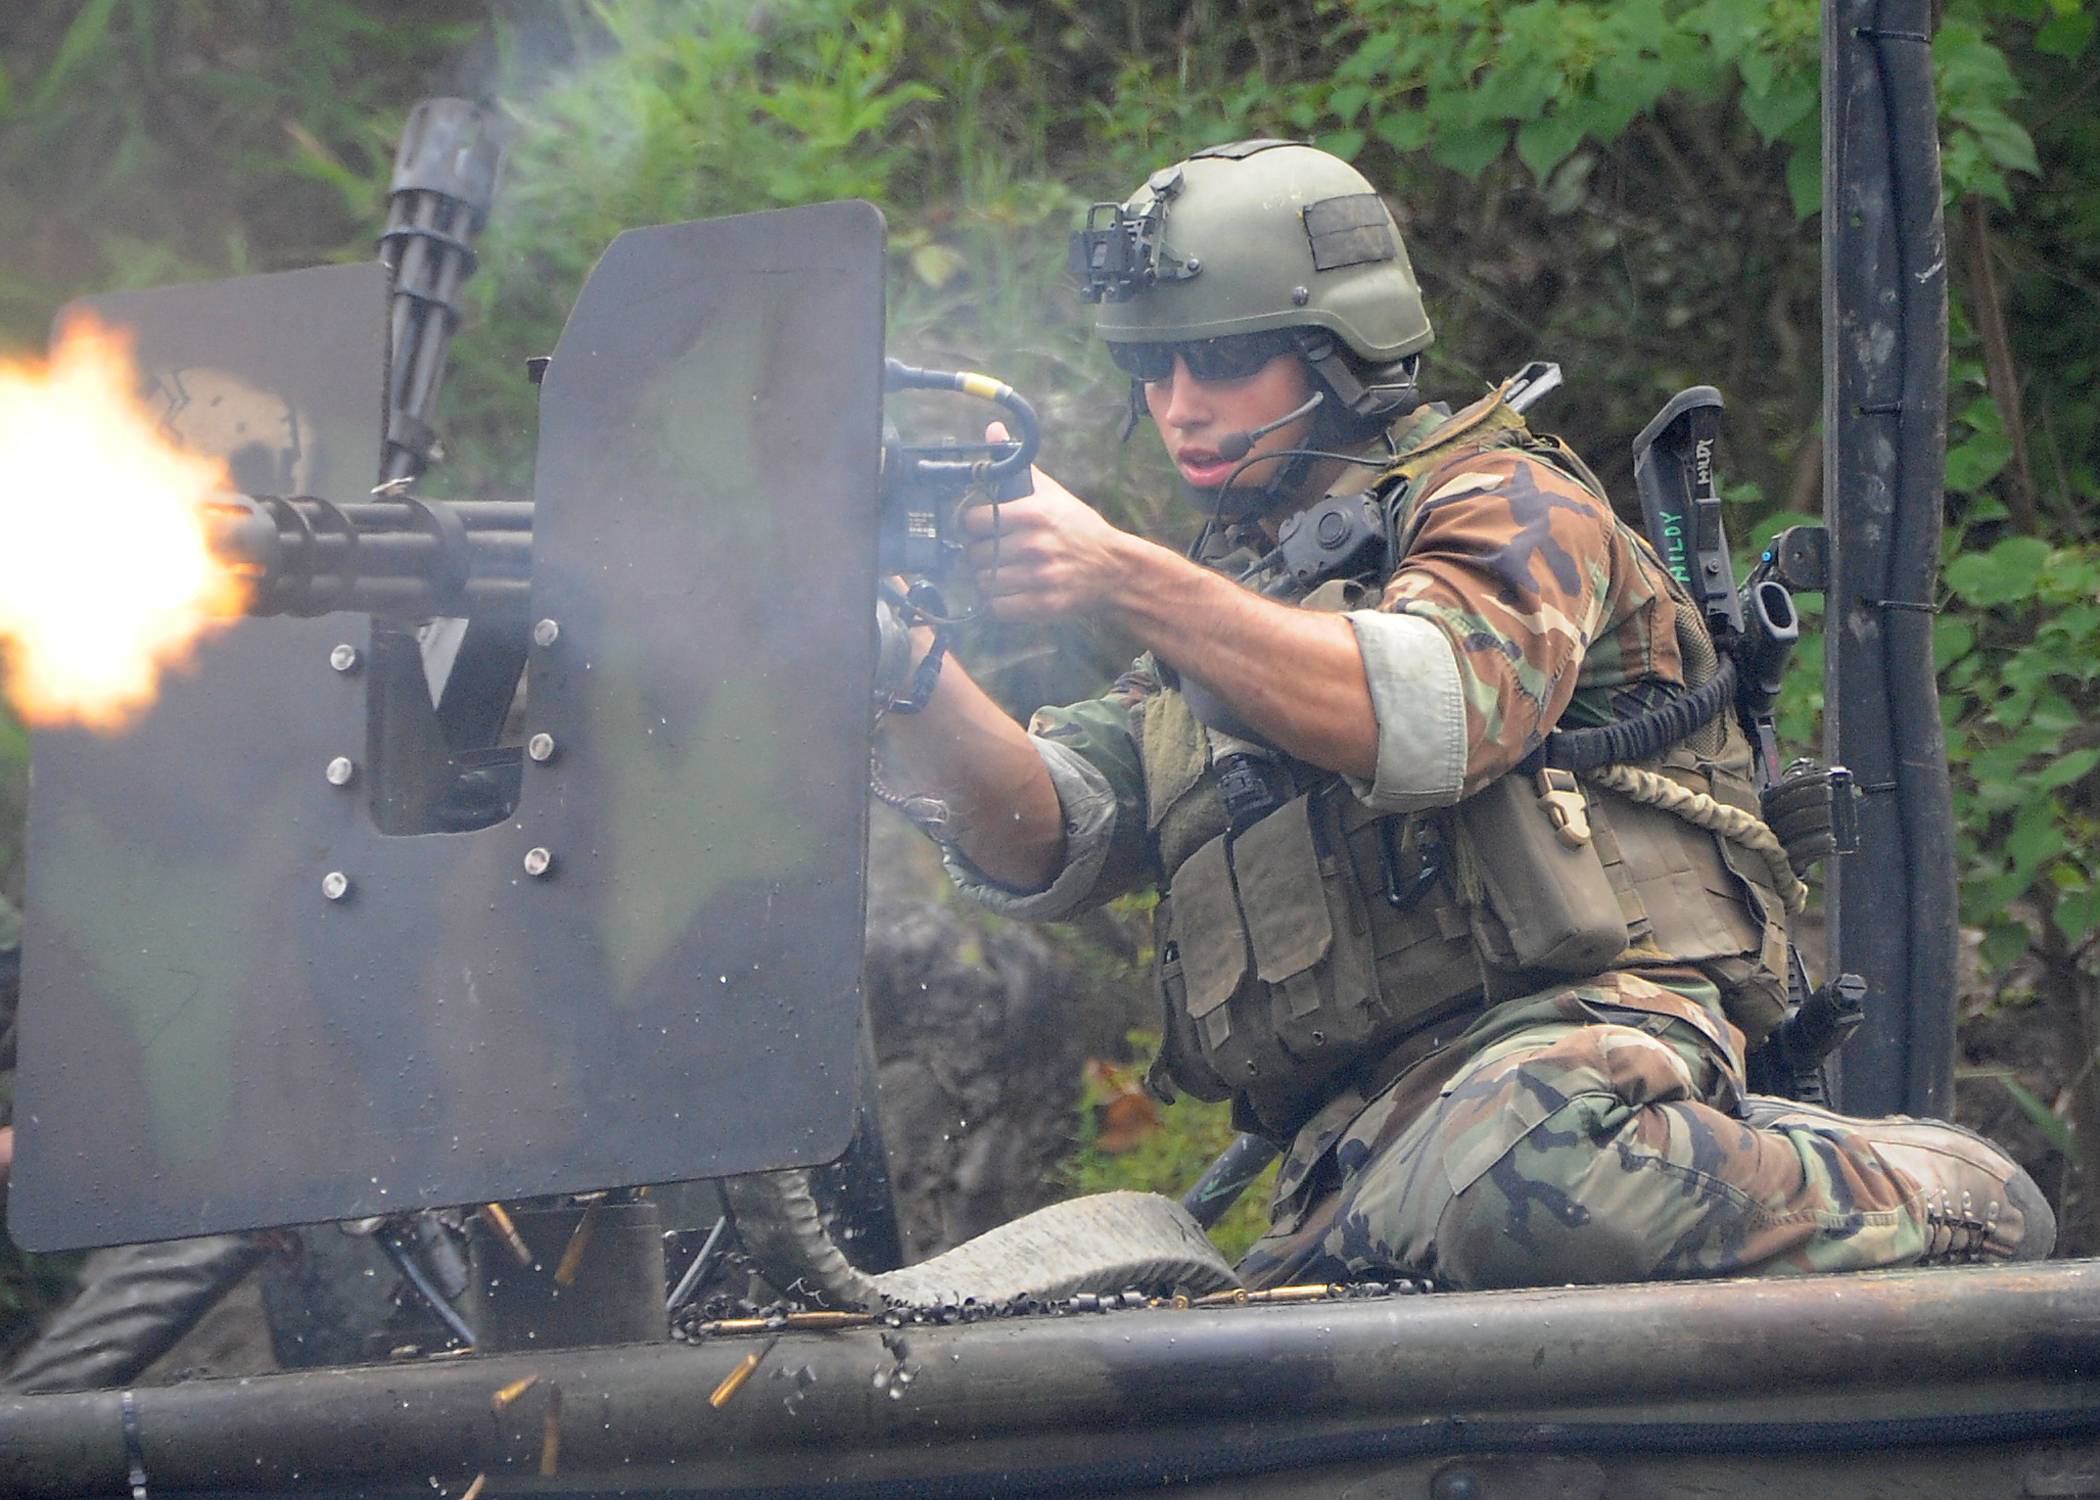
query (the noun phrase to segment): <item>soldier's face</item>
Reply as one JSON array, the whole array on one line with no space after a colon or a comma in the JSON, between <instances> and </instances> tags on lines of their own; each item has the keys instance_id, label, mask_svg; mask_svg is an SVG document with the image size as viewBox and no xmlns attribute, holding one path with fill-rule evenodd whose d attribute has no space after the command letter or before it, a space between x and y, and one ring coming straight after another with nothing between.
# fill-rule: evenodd
<instances>
[{"instance_id":1,"label":"soldier's face","mask_svg":"<svg viewBox=\"0 0 2100 1500\"><path fill-rule=\"evenodd\" d=\"M1177 354L1171 376L1144 383L1145 399L1170 456L1188 484L1205 490L1222 486L1239 463L1221 458L1218 445L1231 435L1254 430L1302 406L1311 393L1310 375L1296 353L1283 353L1271 359L1252 374L1238 379L1200 380L1191 375L1184 360ZM1310 414L1258 439L1248 457L1297 447L1314 422ZM1252 464L1242 472L1235 485L1257 486L1272 476L1278 461Z\"/></svg>"}]
</instances>

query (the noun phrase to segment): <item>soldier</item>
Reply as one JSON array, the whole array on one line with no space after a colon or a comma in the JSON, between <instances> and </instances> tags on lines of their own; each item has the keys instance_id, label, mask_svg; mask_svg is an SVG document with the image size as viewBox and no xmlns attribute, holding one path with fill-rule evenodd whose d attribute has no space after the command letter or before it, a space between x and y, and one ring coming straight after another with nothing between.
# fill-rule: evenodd
<instances>
[{"instance_id":1,"label":"soldier","mask_svg":"<svg viewBox=\"0 0 2100 1500\"><path fill-rule=\"evenodd\" d=\"M1542 766L1541 745L1555 729L1659 720L1718 669L1700 613L1570 449L1528 428L1498 390L1455 414L1419 401L1417 363L1433 337L1396 224L1365 178L1340 160L1300 144L1253 140L1196 152L1096 216L1076 245L1098 327L1208 523L1188 558L1118 530L1042 472L1029 498L967 513L978 585L996 619L1040 622L1098 614L1133 634L1147 650L1102 699L1037 712L1024 733L968 678L925 622L884 719L884 753L900 786L944 805L938 832L956 884L991 909L1024 920L1059 920L1128 891L1155 886L1164 1039L1155 1085L1233 1102L1237 1124L1286 1146L1269 1229L1239 1268L1252 1286L1418 1274L1458 1288L1788 1272L2047 1256L2054 1217L2030 1178L1986 1140L1938 1121L1862 1121L1746 1092L1745 1057L1784 1016L1785 912L1803 893L1758 817L1748 746L1729 711L1582 781ZM1302 592L1291 566L1311 556L1339 565L1318 586Z\"/></svg>"}]
</instances>

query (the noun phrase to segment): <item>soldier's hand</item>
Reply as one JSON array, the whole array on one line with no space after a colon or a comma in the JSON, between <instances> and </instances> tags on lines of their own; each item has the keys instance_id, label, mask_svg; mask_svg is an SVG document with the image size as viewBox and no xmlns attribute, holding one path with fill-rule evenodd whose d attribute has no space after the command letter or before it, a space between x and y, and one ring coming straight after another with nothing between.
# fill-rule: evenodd
<instances>
[{"instance_id":1,"label":"soldier's hand","mask_svg":"<svg viewBox=\"0 0 2100 1500\"><path fill-rule=\"evenodd\" d=\"M1003 621L1041 623L1092 612L1109 601L1122 573L1122 549L1132 540L1039 468L1032 471L1034 493L1019 500L974 506L964 512L964 525L971 538L967 553L980 599L992 617ZM987 441L1007 441L1005 426L994 422L987 430Z\"/></svg>"}]
</instances>

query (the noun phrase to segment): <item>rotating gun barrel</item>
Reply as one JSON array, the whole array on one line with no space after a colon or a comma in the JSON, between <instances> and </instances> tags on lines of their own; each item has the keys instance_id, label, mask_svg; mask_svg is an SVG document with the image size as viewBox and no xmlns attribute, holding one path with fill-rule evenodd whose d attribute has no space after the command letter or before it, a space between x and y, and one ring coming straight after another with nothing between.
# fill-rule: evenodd
<instances>
[{"instance_id":1,"label":"rotating gun barrel","mask_svg":"<svg viewBox=\"0 0 2100 1500\"><path fill-rule=\"evenodd\" d=\"M246 614L308 616L349 610L409 621L438 616L491 617L524 622L530 594L533 506L530 502L429 500L402 494L342 505L314 497L225 495L203 507L208 544L220 564L248 581Z\"/></svg>"}]
</instances>

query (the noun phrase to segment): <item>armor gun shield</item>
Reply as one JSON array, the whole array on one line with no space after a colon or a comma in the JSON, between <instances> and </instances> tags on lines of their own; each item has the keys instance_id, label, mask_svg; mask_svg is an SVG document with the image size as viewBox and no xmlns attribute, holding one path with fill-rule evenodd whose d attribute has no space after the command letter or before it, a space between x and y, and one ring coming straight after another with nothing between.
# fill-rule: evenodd
<instances>
[{"instance_id":1,"label":"armor gun shield","mask_svg":"<svg viewBox=\"0 0 2100 1500\"><path fill-rule=\"evenodd\" d=\"M128 736L39 735L31 832L30 948L21 1027L21 1135L10 1229L37 1250L142 1240L818 1164L840 1155L854 1130L866 771L880 444L883 222L866 204L836 204L629 232L614 242L583 289L542 384L526 711L484 770L518 782L510 814L469 832L404 832L382 805L388 737L372 645L401 624L347 614L240 622L213 639ZM385 363L384 272L357 266L95 300L103 321L133 330L148 385L200 368L254 390L298 443L231 448L239 488L362 502L380 456Z\"/></svg>"}]
</instances>

